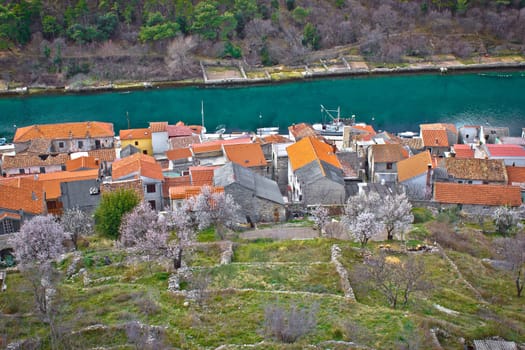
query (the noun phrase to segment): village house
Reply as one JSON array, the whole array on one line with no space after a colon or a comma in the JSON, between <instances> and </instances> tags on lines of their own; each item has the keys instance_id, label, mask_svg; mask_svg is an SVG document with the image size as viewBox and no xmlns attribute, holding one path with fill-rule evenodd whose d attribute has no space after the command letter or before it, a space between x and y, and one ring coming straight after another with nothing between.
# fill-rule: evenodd
<instances>
[{"instance_id":1,"label":"village house","mask_svg":"<svg viewBox=\"0 0 525 350\"><path fill-rule=\"evenodd\" d=\"M271 165L267 161L262 151L261 145L258 143L246 143L244 144L223 144L222 147L226 160L250 169L258 174L269 178L272 176Z\"/></svg>"},{"instance_id":2,"label":"village house","mask_svg":"<svg viewBox=\"0 0 525 350\"><path fill-rule=\"evenodd\" d=\"M510 134L508 127L497 127L482 125L480 133L481 137L480 142L486 144L496 144L500 143L500 139L503 137L508 137Z\"/></svg>"},{"instance_id":3,"label":"village house","mask_svg":"<svg viewBox=\"0 0 525 350\"><path fill-rule=\"evenodd\" d=\"M427 150L409 158L402 160L397 163L398 177L397 179L398 183L404 186L407 196L412 199L430 199L432 195L432 183L433 165L431 156L429 151Z\"/></svg>"},{"instance_id":4,"label":"village house","mask_svg":"<svg viewBox=\"0 0 525 350\"><path fill-rule=\"evenodd\" d=\"M71 157L66 153L43 154L39 155L25 152L27 153L19 153L15 155L3 154L2 161L2 177L8 177L20 175L50 173L65 170L66 163Z\"/></svg>"},{"instance_id":5,"label":"village house","mask_svg":"<svg viewBox=\"0 0 525 350\"><path fill-rule=\"evenodd\" d=\"M277 182L279 188L282 195L286 195L288 186L288 153L286 148L294 143L288 142L286 143L278 143L272 144L272 179Z\"/></svg>"},{"instance_id":6,"label":"village house","mask_svg":"<svg viewBox=\"0 0 525 350\"><path fill-rule=\"evenodd\" d=\"M132 129L120 130L119 134L120 140L120 148L123 149L129 145L133 146L141 151L142 154L149 155L153 155L152 138L151 132L149 128L142 128L138 129Z\"/></svg>"},{"instance_id":7,"label":"village house","mask_svg":"<svg viewBox=\"0 0 525 350\"><path fill-rule=\"evenodd\" d=\"M474 184L486 184L503 185L507 184L508 180L504 162L502 160L480 159L471 158L465 159L451 157L440 159L437 167L434 171L434 181Z\"/></svg>"},{"instance_id":8,"label":"village house","mask_svg":"<svg viewBox=\"0 0 525 350\"><path fill-rule=\"evenodd\" d=\"M502 185L468 184L463 184L448 182L436 182L434 185L434 201L443 204L458 205L463 209L467 211L478 206L484 207L505 206L516 207L522 205L522 200L520 188L515 186Z\"/></svg>"},{"instance_id":9,"label":"village house","mask_svg":"<svg viewBox=\"0 0 525 350\"><path fill-rule=\"evenodd\" d=\"M191 199L193 197L198 196L201 192L203 186L185 185L175 186L169 188L169 202L172 209L179 208L183 206L184 201ZM224 193L224 188L220 187L209 186L213 194L214 193Z\"/></svg>"},{"instance_id":10,"label":"village house","mask_svg":"<svg viewBox=\"0 0 525 350\"><path fill-rule=\"evenodd\" d=\"M89 121L87 122L65 123L53 124L35 125L19 128L16 131L13 141L17 153L25 151L30 145L32 140L39 139L50 140L49 153L68 153L105 148L113 148L115 135L112 123Z\"/></svg>"},{"instance_id":11,"label":"village house","mask_svg":"<svg viewBox=\"0 0 525 350\"><path fill-rule=\"evenodd\" d=\"M520 188L521 189L522 197L522 201L525 200L525 167L507 166L506 168L508 179L508 184L512 186L516 186Z\"/></svg>"},{"instance_id":12,"label":"village house","mask_svg":"<svg viewBox=\"0 0 525 350\"><path fill-rule=\"evenodd\" d=\"M475 158L475 151L477 147L473 144L455 144L451 147L450 154L451 156L456 158L459 159L466 159Z\"/></svg>"},{"instance_id":13,"label":"village house","mask_svg":"<svg viewBox=\"0 0 525 350\"><path fill-rule=\"evenodd\" d=\"M342 167L335 154L333 146L327 144L319 140L313 136L309 136L302 139L294 144L286 147L289 159L288 174L288 191L291 202L300 203L306 206L320 204L343 204L346 196L344 179Z\"/></svg>"},{"instance_id":14,"label":"village house","mask_svg":"<svg viewBox=\"0 0 525 350\"><path fill-rule=\"evenodd\" d=\"M370 182L397 182L397 162L402 160L408 158L408 152L401 144L377 144L369 147L368 152L368 174Z\"/></svg>"},{"instance_id":15,"label":"village house","mask_svg":"<svg viewBox=\"0 0 525 350\"><path fill-rule=\"evenodd\" d=\"M356 124L352 125L343 125L343 132L342 149L351 149L357 152L358 146L366 147L373 144L372 139L376 134L376 132L371 125L363 124Z\"/></svg>"},{"instance_id":16,"label":"village house","mask_svg":"<svg viewBox=\"0 0 525 350\"><path fill-rule=\"evenodd\" d=\"M173 149L166 151L166 156L169 162L168 165L168 169L174 172L181 174L185 171L187 171L190 166L193 165L193 155L190 148L189 147L185 148L181 148Z\"/></svg>"},{"instance_id":17,"label":"village house","mask_svg":"<svg viewBox=\"0 0 525 350\"><path fill-rule=\"evenodd\" d=\"M149 128L151 133L152 149L152 153L156 158L164 156L165 152L169 149L168 136L168 122L149 122Z\"/></svg>"},{"instance_id":18,"label":"village house","mask_svg":"<svg viewBox=\"0 0 525 350\"><path fill-rule=\"evenodd\" d=\"M432 124L420 124L420 137L422 138L425 149L429 150L432 156L442 157L450 150L450 146L458 143L458 135L456 127L452 124L440 123L436 123Z\"/></svg>"},{"instance_id":19,"label":"village house","mask_svg":"<svg viewBox=\"0 0 525 350\"><path fill-rule=\"evenodd\" d=\"M189 168L189 176L191 185L198 186L212 186L213 184L214 171L219 167L217 166L193 166Z\"/></svg>"},{"instance_id":20,"label":"village house","mask_svg":"<svg viewBox=\"0 0 525 350\"><path fill-rule=\"evenodd\" d=\"M343 172L343 176L345 183L359 181L360 182L364 181L366 177L365 172L366 158L359 158L358 152L353 152L345 151L343 152L336 152L336 156L340 163L342 167Z\"/></svg>"},{"instance_id":21,"label":"village house","mask_svg":"<svg viewBox=\"0 0 525 350\"><path fill-rule=\"evenodd\" d=\"M104 182L113 182L131 181L140 183L143 199L150 204L153 209L158 210L162 210L163 206L163 201L162 184L164 177L160 165L156 163L155 159L151 156L140 154L135 155L115 161L112 166L112 173L111 178L106 178ZM129 185L132 187L137 185Z\"/></svg>"},{"instance_id":22,"label":"village house","mask_svg":"<svg viewBox=\"0 0 525 350\"><path fill-rule=\"evenodd\" d=\"M194 144L201 143L201 138L200 134L195 134L193 130L189 127L184 125L180 122L175 125L168 125L167 129L168 135L168 145L169 149L187 148Z\"/></svg>"},{"instance_id":23,"label":"village house","mask_svg":"<svg viewBox=\"0 0 525 350\"><path fill-rule=\"evenodd\" d=\"M242 166L233 162L230 162L214 171L214 186L219 187L223 187L225 193L231 195L235 202L240 205L242 214L246 219L247 222L281 222L286 220L285 204L276 182L258 174L250 169Z\"/></svg>"},{"instance_id":24,"label":"village house","mask_svg":"<svg viewBox=\"0 0 525 350\"><path fill-rule=\"evenodd\" d=\"M458 129L459 142L462 144L480 144L482 138L481 135L481 126L471 125L464 125Z\"/></svg>"},{"instance_id":25,"label":"village house","mask_svg":"<svg viewBox=\"0 0 525 350\"><path fill-rule=\"evenodd\" d=\"M222 139L211 141L203 142L205 143L192 144L191 148L195 162L200 165L210 165L217 166L224 165L227 160L224 154L223 145L240 144L247 144L252 142L250 135L243 135L236 138L226 140Z\"/></svg>"},{"instance_id":26,"label":"village house","mask_svg":"<svg viewBox=\"0 0 525 350\"><path fill-rule=\"evenodd\" d=\"M485 153L489 159L499 159L503 160L506 166L525 166L525 148L519 145L487 144L482 146L482 149Z\"/></svg>"}]
</instances>

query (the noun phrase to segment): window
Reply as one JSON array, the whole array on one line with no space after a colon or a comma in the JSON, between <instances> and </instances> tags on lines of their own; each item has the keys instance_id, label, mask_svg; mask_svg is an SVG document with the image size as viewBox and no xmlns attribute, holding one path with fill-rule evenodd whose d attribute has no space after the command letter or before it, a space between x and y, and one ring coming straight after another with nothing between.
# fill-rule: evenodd
<instances>
[{"instance_id":1,"label":"window","mask_svg":"<svg viewBox=\"0 0 525 350\"><path fill-rule=\"evenodd\" d=\"M78 148L83 148L83 141L78 141Z\"/></svg>"},{"instance_id":2,"label":"window","mask_svg":"<svg viewBox=\"0 0 525 350\"><path fill-rule=\"evenodd\" d=\"M64 148L64 142L59 142L58 146L59 144L59 148Z\"/></svg>"},{"instance_id":3,"label":"window","mask_svg":"<svg viewBox=\"0 0 525 350\"><path fill-rule=\"evenodd\" d=\"M393 164L391 163L387 163L386 166L387 169L391 170L393 166Z\"/></svg>"},{"instance_id":4,"label":"window","mask_svg":"<svg viewBox=\"0 0 525 350\"><path fill-rule=\"evenodd\" d=\"M12 220L8 219L6 219L2 221L2 233L6 234L15 232L14 231L14 226Z\"/></svg>"},{"instance_id":5,"label":"window","mask_svg":"<svg viewBox=\"0 0 525 350\"><path fill-rule=\"evenodd\" d=\"M153 210L156 210L156 201L152 200L151 200L147 202L149 203L149 204Z\"/></svg>"},{"instance_id":6,"label":"window","mask_svg":"<svg viewBox=\"0 0 525 350\"><path fill-rule=\"evenodd\" d=\"M21 174L25 174L25 169L19 169L19 173Z\"/></svg>"},{"instance_id":7,"label":"window","mask_svg":"<svg viewBox=\"0 0 525 350\"><path fill-rule=\"evenodd\" d=\"M62 171L66 171L66 165L61 165L61 169Z\"/></svg>"},{"instance_id":8,"label":"window","mask_svg":"<svg viewBox=\"0 0 525 350\"><path fill-rule=\"evenodd\" d=\"M143 154L147 155L148 154L147 150L143 150Z\"/></svg>"},{"instance_id":9,"label":"window","mask_svg":"<svg viewBox=\"0 0 525 350\"><path fill-rule=\"evenodd\" d=\"M469 179L468 184L472 184L473 182L474 181L470 180Z\"/></svg>"},{"instance_id":10,"label":"window","mask_svg":"<svg viewBox=\"0 0 525 350\"><path fill-rule=\"evenodd\" d=\"M146 187L146 192L149 193L155 193L156 191L156 185L154 184L148 184Z\"/></svg>"},{"instance_id":11,"label":"window","mask_svg":"<svg viewBox=\"0 0 525 350\"><path fill-rule=\"evenodd\" d=\"M45 172L46 174L46 168L44 167L40 167L40 173L44 174Z\"/></svg>"},{"instance_id":12,"label":"window","mask_svg":"<svg viewBox=\"0 0 525 350\"><path fill-rule=\"evenodd\" d=\"M136 140L134 144L136 145L134 146L136 146L140 145L139 144L138 140L137 142Z\"/></svg>"}]
</instances>

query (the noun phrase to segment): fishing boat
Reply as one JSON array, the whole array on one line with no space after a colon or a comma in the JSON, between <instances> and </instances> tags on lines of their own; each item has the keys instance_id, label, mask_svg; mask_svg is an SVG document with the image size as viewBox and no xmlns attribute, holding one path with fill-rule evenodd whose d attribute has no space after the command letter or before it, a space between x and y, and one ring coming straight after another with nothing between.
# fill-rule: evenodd
<instances>
[{"instance_id":1,"label":"fishing boat","mask_svg":"<svg viewBox=\"0 0 525 350\"><path fill-rule=\"evenodd\" d=\"M345 125L355 125L355 114L350 117L341 117L340 112L340 107L334 110L327 109L321 104L321 112L323 116L323 123L317 123L312 125L313 129L317 131L320 135L325 136L343 136L343 129ZM330 119L328 123L326 116ZM332 115L337 112L336 116Z\"/></svg>"}]
</instances>

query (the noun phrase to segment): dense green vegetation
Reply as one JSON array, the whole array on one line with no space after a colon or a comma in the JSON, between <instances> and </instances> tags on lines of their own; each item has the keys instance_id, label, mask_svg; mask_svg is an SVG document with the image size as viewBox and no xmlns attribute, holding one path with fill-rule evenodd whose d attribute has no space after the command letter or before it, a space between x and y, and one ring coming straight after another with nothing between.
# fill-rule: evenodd
<instances>
[{"instance_id":1,"label":"dense green vegetation","mask_svg":"<svg viewBox=\"0 0 525 350\"><path fill-rule=\"evenodd\" d=\"M62 277L58 280L52 319L42 320L34 310L32 289L26 276L16 272L8 273L8 290L0 295L0 325L2 342L29 339L45 348L90 348L100 346L114 346L118 348L146 348L151 329L155 329L153 348L215 348L223 344L254 344L266 340L255 349L295 349L332 340L349 341L379 349L431 348L430 330L435 332L444 349L463 349L462 338L468 343L472 340L496 335L519 342L525 342L525 323L522 298L516 297L511 274L481 260L498 256L494 243L500 235L495 233L483 234L476 223L466 221L455 211L446 211L435 218L424 210L418 209L413 211L424 218L423 223L416 225L410 235L409 247L436 241L442 245L448 258L438 252L405 253L402 242L390 242L385 251L383 242L370 242L369 247L371 255L383 250L394 263L401 263L415 253L427 266L425 279L429 287L414 294L407 305L393 309L378 289L360 281L356 271L363 265L364 255L358 243L322 238L303 241L273 241L267 238L248 242L239 237L234 240L234 254L232 263L220 266L222 244L213 240L213 229L199 234L199 244L184 253L192 275L181 283L182 291L173 293L167 290L172 267L168 259L142 256L114 248L112 242L100 236L88 236L89 246L80 249L77 259L70 255L56 266ZM293 306L300 308L315 308L316 325L290 345L280 343L279 339L265 333L268 306L285 310ZM338 275L330 260L332 244L340 245L343 265L348 270L357 301L344 298ZM183 293L192 290L192 297Z\"/></svg>"}]
</instances>

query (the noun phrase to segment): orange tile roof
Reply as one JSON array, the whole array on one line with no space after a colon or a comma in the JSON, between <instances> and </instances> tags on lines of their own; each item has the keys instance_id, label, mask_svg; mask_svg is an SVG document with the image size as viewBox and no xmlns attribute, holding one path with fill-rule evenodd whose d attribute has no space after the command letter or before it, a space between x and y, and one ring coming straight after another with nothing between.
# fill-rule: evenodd
<instances>
[{"instance_id":1,"label":"orange tile roof","mask_svg":"<svg viewBox=\"0 0 525 350\"><path fill-rule=\"evenodd\" d=\"M185 175L187 176L168 177L164 177L164 180L162 184L163 194L164 198L169 196L169 188L173 186L187 186L191 185L190 175Z\"/></svg>"},{"instance_id":2,"label":"orange tile roof","mask_svg":"<svg viewBox=\"0 0 525 350\"><path fill-rule=\"evenodd\" d=\"M422 129L422 137L424 146L429 147L449 147L448 135L446 129Z\"/></svg>"},{"instance_id":3,"label":"orange tile roof","mask_svg":"<svg viewBox=\"0 0 525 350\"><path fill-rule=\"evenodd\" d=\"M470 145L464 144L456 144L452 146L452 147L455 154L455 158L465 159L466 158L474 158L475 152L471 147Z\"/></svg>"},{"instance_id":4,"label":"orange tile roof","mask_svg":"<svg viewBox=\"0 0 525 350\"><path fill-rule=\"evenodd\" d=\"M502 206L506 205L513 206L518 206L522 204L520 187L515 186L493 185L475 185L437 182L434 185L434 197L435 201L440 203L459 204L485 205L494 206Z\"/></svg>"},{"instance_id":5,"label":"orange tile roof","mask_svg":"<svg viewBox=\"0 0 525 350\"><path fill-rule=\"evenodd\" d=\"M457 134L457 129L455 125L454 124L446 123L429 123L427 124L420 124L420 129L423 130L448 130L456 134Z\"/></svg>"},{"instance_id":6,"label":"orange tile roof","mask_svg":"<svg viewBox=\"0 0 525 350\"><path fill-rule=\"evenodd\" d=\"M113 162L116 158L116 151L113 147L108 149L104 149L92 150L88 151L88 155L99 159L99 161Z\"/></svg>"},{"instance_id":7,"label":"orange tile roof","mask_svg":"<svg viewBox=\"0 0 525 350\"><path fill-rule=\"evenodd\" d=\"M517 167L508 166L506 169L508 177L508 184L511 185L514 183L525 183L525 167Z\"/></svg>"},{"instance_id":8,"label":"orange tile roof","mask_svg":"<svg viewBox=\"0 0 525 350\"><path fill-rule=\"evenodd\" d=\"M350 126L354 129L365 131L367 133L371 135L376 135L376 132L372 126L367 124L365 125L355 124L357 125L354 125Z\"/></svg>"},{"instance_id":9,"label":"orange tile roof","mask_svg":"<svg viewBox=\"0 0 525 350\"><path fill-rule=\"evenodd\" d=\"M159 180L163 180L164 178L161 167L152 156L145 155L140 153L136 153L128 157L115 161L112 167L112 177L115 181L131 174L135 174L135 176L142 176Z\"/></svg>"},{"instance_id":10,"label":"orange tile roof","mask_svg":"<svg viewBox=\"0 0 525 350\"><path fill-rule=\"evenodd\" d=\"M408 158L408 153L406 149L402 145L398 144L377 144L371 146L372 155L373 155L374 162L379 163L391 162L394 163L404 159Z\"/></svg>"},{"instance_id":11,"label":"orange tile roof","mask_svg":"<svg viewBox=\"0 0 525 350\"><path fill-rule=\"evenodd\" d=\"M4 212L0 214L0 220L2 220L7 217L8 218L19 220L21 219L21 215L15 213L9 212Z\"/></svg>"},{"instance_id":12,"label":"orange tile roof","mask_svg":"<svg viewBox=\"0 0 525 350\"><path fill-rule=\"evenodd\" d=\"M137 129L134 129L120 130L119 135L121 140L128 140L147 139L151 139L151 130L147 128L141 128Z\"/></svg>"},{"instance_id":13,"label":"orange tile roof","mask_svg":"<svg viewBox=\"0 0 525 350\"><path fill-rule=\"evenodd\" d=\"M73 159L66 161L66 170L69 171L73 171L81 169L97 169L100 167L98 158L92 157L87 157L84 156Z\"/></svg>"},{"instance_id":14,"label":"orange tile roof","mask_svg":"<svg viewBox=\"0 0 525 350\"><path fill-rule=\"evenodd\" d=\"M177 186L169 188L169 195L170 199L188 199L192 197L196 196L200 194L203 186ZM224 187L215 187L211 186L212 193L224 193Z\"/></svg>"},{"instance_id":15,"label":"orange tile roof","mask_svg":"<svg viewBox=\"0 0 525 350\"><path fill-rule=\"evenodd\" d=\"M17 128L13 142L23 142L38 138L51 139L87 138L88 137L114 137L113 123L109 123L92 121L86 122L64 123L37 125L32 125L27 127Z\"/></svg>"},{"instance_id":16,"label":"orange tile roof","mask_svg":"<svg viewBox=\"0 0 525 350\"><path fill-rule=\"evenodd\" d=\"M41 214L45 213L44 194L42 183L34 180L33 176L21 177L13 179L0 181L0 209L21 210L28 213L35 214Z\"/></svg>"},{"instance_id":17,"label":"orange tile roof","mask_svg":"<svg viewBox=\"0 0 525 350\"><path fill-rule=\"evenodd\" d=\"M17 168L34 167L57 165L64 165L70 158L68 154L63 153L59 154L47 155L38 155L27 153L20 153L13 156L9 156L5 155L3 157L2 168L7 169Z\"/></svg>"},{"instance_id":18,"label":"orange tile roof","mask_svg":"<svg viewBox=\"0 0 525 350\"><path fill-rule=\"evenodd\" d=\"M168 122L150 122L149 125L149 129L150 129L152 133L159 132L167 132Z\"/></svg>"},{"instance_id":19,"label":"orange tile roof","mask_svg":"<svg viewBox=\"0 0 525 350\"><path fill-rule=\"evenodd\" d=\"M300 141L303 138L313 136L317 136L316 132L311 125L304 123L299 123L288 127L289 132L292 134L296 141Z\"/></svg>"},{"instance_id":20,"label":"orange tile roof","mask_svg":"<svg viewBox=\"0 0 525 350\"><path fill-rule=\"evenodd\" d=\"M270 143L274 144L283 143L288 143L292 141L288 138L282 135L277 134L275 135L270 135L262 136L261 139L262 139L264 143Z\"/></svg>"},{"instance_id":21,"label":"orange tile roof","mask_svg":"<svg viewBox=\"0 0 525 350\"><path fill-rule=\"evenodd\" d=\"M429 163L432 167L432 159L429 151L425 151L407 159L402 160L397 163L398 177L398 181L401 182L405 181L422 174L426 173L428 171L428 167Z\"/></svg>"},{"instance_id":22,"label":"orange tile roof","mask_svg":"<svg viewBox=\"0 0 525 350\"><path fill-rule=\"evenodd\" d=\"M302 139L294 144L287 147L286 149L288 153L290 163L294 171L314 161L323 161L336 167L342 169L341 165L331 146L319 140L314 136L310 136Z\"/></svg>"},{"instance_id":23,"label":"orange tile roof","mask_svg":"<svg viewBox=\"0 0 525 350\"><path fill-rule=\"evenodd\" d=\"M166 151L166 155L169 160L175 160L186 159L192 157L192 153L190 149L188 148L180 148L178 149L174 149Z\"/></svg>"},{"instance_id":24,"label":"orange tile roof","mask_svg":"<svg viewBox=\"0 0 525 350\"><path fill-rule=\"evenodd\" d=\"M264 155L260 144L256 143L248 143L250 144L245 144L223 145L224 152L226 156L231 162L235 163L244 167L264 166L268 165Z\"/></svg>"},{"instance_id":25,"label":"orange tile roof","mask_svg":"<svg viewBox=\"0 0 525 350\"><path fill-rule=\"evenodd\" d=\"M194 154L221 151L222 149L222 145L231 144L242 144L251 143L251 140L249 136L247 137L243 136L238 138L225 140L220 140L210 141L202 143L196 144L192 144L192 149Z\"/></svg>"},{"instance_id":26,"label":"orange tile roof","mask_svg":"<svg viewBox=\"0 0 525 350\"><path fill-rule=\"evenodd\" d=\"M46 194L46 199L56 199L60 197L61 193L60 184L66 182L70 182L88 180L94 180L98 178L99 174L98 168L96 169L85 170L79 171L62 171L53 173L39 174L37 180L43 184L43 188Z\"/></svg>"},{"instance_id":27,"label":"orange tile roof","mask_svg":"<svg viewBox=\"0 0 525 350\"><path fill-rule=\"evenodd\" d=\"M191 180L191 184L197 186L209 185L213 185L214 170L218 168L217 166L194 166L189 168L190 176Z\"/></svg>"}]
</instances>

